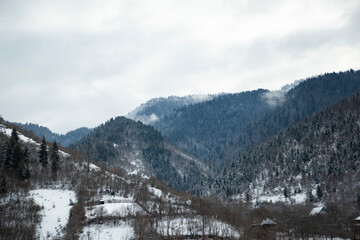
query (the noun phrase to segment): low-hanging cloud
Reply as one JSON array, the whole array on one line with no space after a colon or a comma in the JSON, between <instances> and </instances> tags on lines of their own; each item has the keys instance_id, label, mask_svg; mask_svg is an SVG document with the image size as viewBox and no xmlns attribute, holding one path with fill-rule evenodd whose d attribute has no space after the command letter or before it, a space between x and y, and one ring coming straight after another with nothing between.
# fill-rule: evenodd
<instances>
[{"instance_id":1,"label":"low-hanging cloud","mask_svg":"<svg viewBox=\"0 0 360 240\"><path fill-rule=\"evenodd\" d=\"M264 97L263 98L269 106L273 108L276 107L280 106L285 102L286 98L286 92L282 91L270 91L265 93L264 93L262 97Z\"/></svg>"},{"instance_id":2,"label":"low-hanging cloud","mask_svg":"<svg viewBox=\"0 0 360 240\"><path fill-rule=\"evenodd\" d=\"M284 84L326 72L360 68L359 14L360 2L356 0L343 1L333 0L308 1L290 0L254 1L239 0L159 1L98 0L84 1L6 0L0 2L0 114L9 121L32 122L47 126L60 133L82 126L94 127L112 117L126 114L142 103L154 97L175 95L204 94L224 92L237 92L259 88L278 89ZM281 98L268 95L267 100L272 105L281 103Z\"/></svg>"}]
</instances>

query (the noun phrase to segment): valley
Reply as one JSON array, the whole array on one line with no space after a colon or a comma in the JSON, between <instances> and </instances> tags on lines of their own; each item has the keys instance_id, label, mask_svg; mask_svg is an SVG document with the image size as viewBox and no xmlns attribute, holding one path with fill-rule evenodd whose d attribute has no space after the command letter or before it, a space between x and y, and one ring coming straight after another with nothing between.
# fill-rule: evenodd
<instances>
[{"instance_id":1,"label":"valley","mask_svg":"<svg viewBox=\"0 0 360 240\"><path fill-rule=\"evenodd\" d=\"M360 71L350 71L325 74L299 81L284 90L272 91L262 89L231 94L163 98L151 100L130 113L127 117L114 117L93 129L81 128L62 135L51 132L48 128L33 124L11 123L1 118L0 132L1 172L0 183L0 239L202 239L358 239L359 235L356 219L360 214Z\"/></svg>"}]
</instances>

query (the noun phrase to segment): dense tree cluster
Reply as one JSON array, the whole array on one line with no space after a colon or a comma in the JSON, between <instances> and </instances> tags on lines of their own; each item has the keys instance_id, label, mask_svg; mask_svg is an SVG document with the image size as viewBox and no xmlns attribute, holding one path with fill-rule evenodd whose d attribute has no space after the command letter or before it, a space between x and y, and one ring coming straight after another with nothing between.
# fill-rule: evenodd
<instances>
[{"instance_id":1,"label":"dense tree cluster","mask_svg":"<svg viewBox=\"0 0 360 240\"><path fill-rule=\"evenodd\" d=\"M12 130L11 136L6 143L2 151L2 157L0 163L3 172L9 170L13 171L17 171L19 176L24 180L30 177L29 164L29 157L28 148L23 146L19 140L18 133L14 127Z\"/></svg>"},{"instance_id":2,"label":"dense tree cluster","mask_svg":"<svg viewBox=\"0 0 360 240\"><path fill-rule=\"evenodd\" d=\"M183 107L177 110L172 114L159 121L155 125L174 145L216 166L228 165L231 161L237 158L244 152L292 125L333 104L360 88L360 71L351 71L325 74L307 79L287 92L269 92L265 90L260 90L235 94L225 94L208 101Z\"/></svg>"},{"instance_id":3,"label":"dense tree cluster","mask_svg":"<svg viewBox=\"0 0 360 240\"><path fill-rule=\"evenodd\" d=\"M171 163L175 161L184 165L184 159L178 154L173 153L166 140L161 134L152 127L123 117L119 117L111 119L107 122L94 129L94 131L70 147L84 151L92 161L99 160L111 166L117 166L122 167L122 159L135 152L142 153L136 157L144 159L150 170L150 174L165 182L170 186L176 189L185 189L189 190L199 181L205 178L199 171L195 165L186 166L187 171L182 177Z\"/></svg>"},{"instance_id":4,"label":"dense tree cluster","mask_svg":"<svg viewBox=\"0 0 360 240\"><path fill-rule=\"evenodd\" d=\"M360 173L360 126L359 122L360 116L360 91L330 107L281 132L264 143L243 154L238 160L233 162L230 168L223 172L221 177L209 180L210 188L219 195L229 195L241 193L249 190L250 185L255 185L260 180L265 182L264 188L274 189L279 186L283 187L287 195L295 192L288 193L286 187L291 186L298 192L308 190L316 186L316 194L309 192L308 197L311 202L315 198L321 201L323 197L332 198L340 197L345 191L349 197L349 201L355 201L356 195L360 189L357 179L359 179Z\"/></svg>"}]
</instances>

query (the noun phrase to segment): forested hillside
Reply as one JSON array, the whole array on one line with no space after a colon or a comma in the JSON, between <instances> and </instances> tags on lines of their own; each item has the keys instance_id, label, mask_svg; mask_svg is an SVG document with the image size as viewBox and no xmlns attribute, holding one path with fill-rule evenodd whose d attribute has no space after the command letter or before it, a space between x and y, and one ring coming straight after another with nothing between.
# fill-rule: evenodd
<instances>
[{"instance_id":1,"label":"forested hillside","mask_svg":"<svg viewBox=\"0 0 360 240\"><path fill-rule=\"evenodd\" d=\"M216 166L226 165L238 157L244 152L274 135L318 111L335 103L360 88L360 71L351 70L346 72L330 73L307 79L287 92L260 90L235 94L222 95L209 101L184 107L176 110L173 115L166 117L161 121L156 122L155 127L161 131L174 145Z\"/></svg>"},{"instance_id":2,"label":"forested hillside","mask_svg":"<svg viewBox=\"0 0 360 240\"><path fill-rule=\"evenodd\" d=\"M136 121L142 121L144 124L153 125L158 121L163 119L166 115L171 115L175 109L185 106L198 103L212 99L216 95L189 95L182 97L175 96L171 96L166 98L160 97L162 98L156 98L152 99L141 105L129 113L126 117Z\"/></svg>"},{"instance_id":3,"label":"forested hillside","mask_svg":"<svg viewBox=\"0 0 360 240\"><path fill-rule=\"evenodd\" d=\"M136 174L146 176L155 176L160 180L165 182L170 186L176 189L185 189L189 190L199 181L206 178L205 177L210 171L208 167L199 160L187 154L182 152L167 142L167 141L161 134L152 127L123 117L119 117L112 119L98 127L90 134L74 144L70 147L84 151L93 162L99 160L111 166L117 166L122 168L130 174Z\"/></svg>"},{"instance_id":4,"label":"forested hillside","mask_svg":"<svg viewBox=\"0 0 360 240\"><path fill-rule=\"evenodd\" d=\"M40 126L37 124L28 123L24 124L20 123L12 123L14 124L25 130L30 131L38 137L40 138L44 137L49 141L56 141L61 145L65 147L69 146L70 145L88 134L92 131L92 129L84 127L79 128L68 132L65 134L58 134L53 132L49 129L46 127Z\"/></svg>"},{"instance_id":5,"label":"forested hillside","mask_svg":"<svg viewBox=\"0 0 360 240\"><path fill-rule=\"evenodd\" d=\"M308 201L330 200L335 201L340 200L352 204L360 199L360 186L359 182L360 176L360 153L359 149L360 143L360 90L349 97L326 109L281 132L264 143L241 155L239 159L233 162L230 168L224 170L220 177L208 181L211 193L218 195L227 196L241 194L248 197L265 194L266 191L286 197L300 193L305 193Z\"/></svg>"},{"instance_id":6,"label":"forested hillside","mask_svg":"<svg viewBox=\"0 0 360 240\"><path fill-rule=\"evenodd\" d=\"M235 133L239 132L243 125L260 112L268 108L265 95L270 91L261 89L259 90L233 94L225 94L208 101L202 103L191 105L175 110L174 114L169 116L165 116L163 121L159 121L155 125L173 144L186 151L212 164L219 164L225 160L226 156L224 146L232 144L232 139Z\"/></svg>"}]
</instances>

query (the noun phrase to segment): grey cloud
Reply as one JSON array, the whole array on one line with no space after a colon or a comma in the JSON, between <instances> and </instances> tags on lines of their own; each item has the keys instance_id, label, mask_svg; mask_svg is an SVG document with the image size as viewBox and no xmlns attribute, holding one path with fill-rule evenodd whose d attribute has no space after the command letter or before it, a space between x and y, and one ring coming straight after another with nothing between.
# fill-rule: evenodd
<instances>
[{"instance_id":1,"label":"grey cloud","mask_svg":"<svg viewBox=\"0 0 360 240\"><path fill-rule=\"evenodd\" d=\"M76 21L77 13L81 14L96 1L63 1L59 2L39 0L24 1L14 0L12 1L0 1L0 114L12 121L29 121L45 125L60 132L82 126L92 127L114 116L125 114L150 98L155 97L196 93L213 93L225 91L240 91L269 86L271 81L279 87L283 81L292 82L297 77L319 66L306 66L306 69L289 70L284 61L289 61L289 65L296 64L298 59L305 59L319 48L330 48L342 46L359 49L360 5L345 14L347 25L340 29L296 31L292 34L278 38L274 35L256 39L245 44L231 41L214 41L215 47L202 38L194 40L181 25L181 20L192 21L178 16L175 26L157 27L145 27L137 17L132 15L138 5L132 1L125 2L123 13L110 20L119 23L115 29L82 29L80 24ZM52 10L58 8L60 12L72 14L74 23L52 28L42 28L32 21L38 11ZM236 1L223 3L230 9L234 7L239 14L265 14L270 7L279 6L284 2L280 1L249 1L247 5ZM265 96L270 105L281 103L281 95ZM212 31L210 37L221 40L233 37ZM233 22L238 21L238 16L227 16ZM212 86L213 92L201 92L209 86ZM219 42L223 44L210 54ZM198 15L201 19L203 9L199 9ZM233 33L237 33L236 25L234 25ZM51 4L51 9L46 8Z\"/></svg>"}]
</instances>

